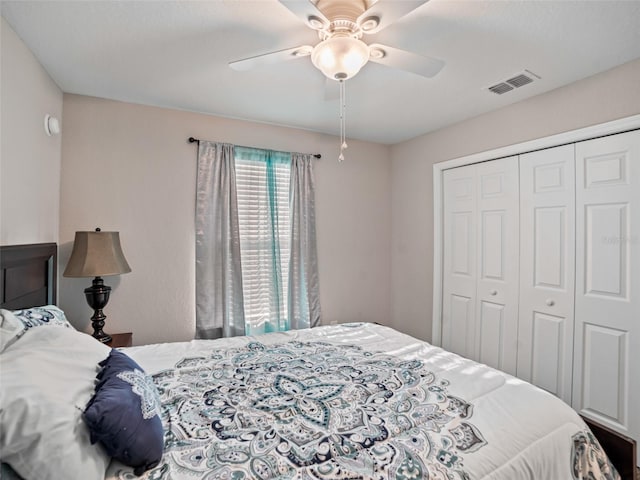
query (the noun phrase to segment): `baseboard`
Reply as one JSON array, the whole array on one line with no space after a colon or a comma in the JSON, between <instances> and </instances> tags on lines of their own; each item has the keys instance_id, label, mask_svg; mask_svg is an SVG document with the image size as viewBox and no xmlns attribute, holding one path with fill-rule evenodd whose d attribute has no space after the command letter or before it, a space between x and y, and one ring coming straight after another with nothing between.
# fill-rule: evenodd
<instances>
[{"instance_id":1,"label":"baseboard","mask_svg":"<svg viewBox=\"0 0 640 480\"><path fill-rule=\"evenodd\" d=\"M580 415L596 437L623 480L640 480L638 477L637 460L637 445L635 440L619 433L591 419Z\"/></svg>"}]
</instances>

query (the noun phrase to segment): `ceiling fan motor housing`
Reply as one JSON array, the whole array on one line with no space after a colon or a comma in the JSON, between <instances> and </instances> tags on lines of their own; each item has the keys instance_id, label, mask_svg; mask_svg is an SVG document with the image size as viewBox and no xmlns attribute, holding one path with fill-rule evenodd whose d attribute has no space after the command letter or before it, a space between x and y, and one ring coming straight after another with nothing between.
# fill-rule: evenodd
<instances>
[{"instance_id":1,"label":"ceiling fan motor housing","mask_svg":"<svg viewBox=\"0 0 640 480\"><path fill-rule=\"evenodd\" d=\"M349 20L353 22L370 7L369 3L375 3L364 0L351 0L347 1L343 0L318 0L315 3L316 8L322 12L327 19L331 22L339 20Z\"/></svg>"}]
</instances>

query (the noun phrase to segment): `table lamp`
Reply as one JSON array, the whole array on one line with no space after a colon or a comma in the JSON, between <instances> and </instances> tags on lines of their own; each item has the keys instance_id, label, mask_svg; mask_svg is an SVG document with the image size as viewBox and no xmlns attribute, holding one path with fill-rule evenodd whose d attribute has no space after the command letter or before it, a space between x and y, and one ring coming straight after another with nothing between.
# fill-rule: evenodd
<instances>
[{"instance_id":1,"label":"table lamp","mask_svg":"<svg viewBox=\"0 0 640 480\"><path fill-rule=\"evenodd\" d=\"M76 232L71 256L63 274L64 277L94 277L92 285L84 290L87 302L94 311L91 321L94 331L92 336L101 342L106 343L111 341L112 337L103 331L106 317L102 310L108 303L111 287L105 285L102 276L117 275L132 272L124 256L120 243L119 232L103 232L99 227L94 231L80 231Z\"/></svg>"}]
</instances>

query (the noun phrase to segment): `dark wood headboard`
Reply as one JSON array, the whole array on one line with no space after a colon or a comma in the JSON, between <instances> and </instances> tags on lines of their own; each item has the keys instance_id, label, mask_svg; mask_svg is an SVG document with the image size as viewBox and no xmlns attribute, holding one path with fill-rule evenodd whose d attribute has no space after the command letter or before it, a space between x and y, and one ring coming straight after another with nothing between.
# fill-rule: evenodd
<instances>
[{"instance_id":1,"label":"dark wood headboard","mask_svg":"<svg viewBox=\"0 0 640 480\"><path fill-rule=\"evenodd\" d=\"M0 246L0 308L12 310L57 303L57 243L39 243L35 244Z\"/></svg>"}]
</instances>

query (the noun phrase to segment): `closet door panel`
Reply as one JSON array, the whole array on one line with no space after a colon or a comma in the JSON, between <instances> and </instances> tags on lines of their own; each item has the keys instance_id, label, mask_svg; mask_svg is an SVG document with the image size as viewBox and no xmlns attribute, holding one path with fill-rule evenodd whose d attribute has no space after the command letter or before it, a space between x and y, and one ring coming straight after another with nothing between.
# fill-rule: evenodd
<instances>
[{"instance_id":1,"label":"closet door panel","mask_svg":"<svg viewBox=\"0 0 640 480\"><path fill-rule=\"evenodd\" d=\"M607 203L603 198L602 203L597 204L585 205L584 211L585 215L584 224L585 236L585 294L592 296L616 297L625 300L629 294L627 286L628 269L627 258L628 254L626 246L623 242L615 240L625 238L629 229L629 204L625 202L617 203Z\"/></svg>"},{"instance_id":2,"label":"closet door panel","mask_svg":"<svg viewBox=\"0 0 640 480\"><path fill-rule=\"evenodd\" d=\"M479 361L511 374L516 374L518 315L518 253L519 249L518 234L519 199L518 192L518 167L517 156L483 163L477 165L478 193L477 197L478 241L478 252L477 267L478 275L476 309L477 324L476 339L476 349Z\"/></svg>"},{"instance_id":3,"label":"closet door panel","mask_svg":"<svg viewBox=\"0 0 640 480\"><path fill-rule=\"evenodd\" d=\"M503 364L503 350L505 322L505 305L484 301L480 301L480 314L481 322L479 334L479 343L480 347L479 354L479 362L498 368Z\"/></svg>"},{"instance_id":4,"label":"closet door panel","mask_svg":"<svg viewBox=\"0 0 640 480\"><path fill-rule=\"evenodd\" d=\"M444 219L443 238L445 246L443 264L443 298L442 343L443 348L466 357L475 359L475 335L476 329L475 320L476 284L477 279L476 268L476 172L475 165L448 170L444 174L443 197L444 203Z\"/></svg>"},{"instance_id":5,"label":"closet door panel","mask_svg":"<svg viewBox=\"0 0 640 480\"><path fill-rule=\"evenodd\" d=\"M640 130L576 143L576 210L577 214L576 285L575 374L573 396L573 405L579 412L640 441L640 331Z\"/></svg>"},{"instance_id":6,"label":"closet door panel","mask_svg":"<svg viewBox=\"0 0 640 480\"><path fill-rule=\"evenodd\" d=\"M530 376L530 382L558 396L571 388L566 383L565 374L571 368L566 368L566 362L565 357L567 350L573 351L566 348L567 337L570 341L572 336L567 331L567 318L555 316L535 311L533 315L533 326L532 330L533 336L531 345L532 357Z\"/></svg>"},{"instance_id":7,"label":"closet door panel","mask_svg":"<svg viewBox=\"0 0 640 480\"><path fill-rule=\"evenodd\" d=\"M627 405L626 394L628 361L620 361L627 356L628 333L614 329L588 324L584 325L584 344L585 348L583 386L584 396L582 400L582 409L600 416L604 415L610 419L614 419L621 424L627 423Z\"/></svg>"},{"instance_id":8,"label":"closet door panel","mask_svg":"<svg viewBox=\"0 0 640 480\"><path fill-rule=\"evenodd\" d=\"M555 206L539 206L534 208L532 217L534 234L533 243L534 276L533 285L541 289L557 289L565 291L567 281L565 277L567 256L569 252L566 244L565 233L567 226L567 216L573 216L573 212L569 212L565 205L557 205Z\"/></svg>"},{"instance_id":9,"label":"closet door panel","mask_svg":"<svg viewBox=\"0 0 640 480\"><path fill-rule=\"evenodd\" d=\"M518 361L517 375L563 399L566 403L571 403L572 388L574 283L575 257L574 253L575 237L575 149L573 144L520 155L520 287Z\"/></svg>"}]
</instances>

